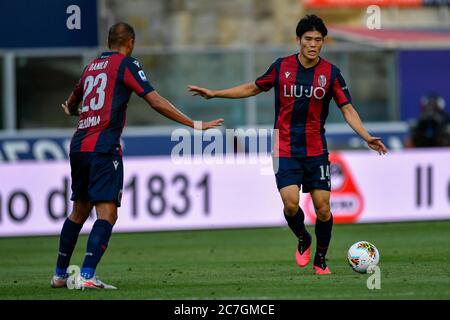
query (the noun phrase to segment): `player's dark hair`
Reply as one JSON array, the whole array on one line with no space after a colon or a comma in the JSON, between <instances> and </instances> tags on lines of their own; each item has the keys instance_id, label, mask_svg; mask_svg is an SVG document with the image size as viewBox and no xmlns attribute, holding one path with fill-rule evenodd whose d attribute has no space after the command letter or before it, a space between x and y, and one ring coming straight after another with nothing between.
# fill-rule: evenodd
<instances>
[{"instance_id":1,"label":"player's dark hair","mask_svg":"<svg viewBox=\"0 0 450 320\"><path fill-rule=\"evenodd\" d=\"M108 47L111 48L115 47L114 48L122 46L124 44L131 39L135 39L135 33L133 27L128 24L124 22L119 22L110 27L108 37Z\"/></svg>"},{"instance_id":2,"label":"player's dark hair","mask_svg":"<svg viewBox=\"0 0 450 320\"><path fill-rule=\"evenodd\" d=\"M325 38L328 32L328 31L322 19L319 17L313 14L309 15L307 15L300 20L296 28L296 33L297 37L301 38L304 33L311 31L317 31L321 33L324 38Z\"/></svg>"}]
</instances>

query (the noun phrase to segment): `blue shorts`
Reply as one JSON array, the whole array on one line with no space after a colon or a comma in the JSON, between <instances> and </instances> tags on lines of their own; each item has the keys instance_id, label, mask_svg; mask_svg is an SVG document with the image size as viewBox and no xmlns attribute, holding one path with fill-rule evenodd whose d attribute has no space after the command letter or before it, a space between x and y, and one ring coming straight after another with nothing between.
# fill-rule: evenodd
<instances>
[{"instance_id":1,"label":"blue shorts","mask_svg":"<svg viewBox=\"0 0 450 320\"><path fill-rule=\"evenodd\" d=\"M77 200L88 201L94 204L100 202L113 202L120 208L123 185L123 165L122 156L118 154L87 152L70 153L70 159L72 183L72 194L71 201Z\"/></svg>"},{"instance_id":2,"label":"blue shorts","mask_svg":"<svg viewBox=\"0 0 450 320\"><path fill-rule=\"evenodd\" d=\"M302 188L303 193L308 193L315 189L331 191L330 170L330 163L327 154L319 156L313 157L289 157L291 158L284 157L274 158L274 165L277 187L279 190L290 185L296 185ZM276 170L275 160L278 160L278 170Z\"/></svg>"}]
</instances>

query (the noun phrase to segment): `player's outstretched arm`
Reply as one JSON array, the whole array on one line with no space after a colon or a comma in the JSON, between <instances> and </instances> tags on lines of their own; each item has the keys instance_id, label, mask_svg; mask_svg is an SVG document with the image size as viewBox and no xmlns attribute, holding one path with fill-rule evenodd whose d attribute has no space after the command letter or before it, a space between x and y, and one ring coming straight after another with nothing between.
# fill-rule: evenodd
<instances>
[{"instance_id":1,"label":"player's outstretched arm","mask_svg":"<svg viewBox=\"0 0 450 320\"><path fill-rule=\"evenodd\" d=\"M159 113L172 120L190 127L194 128L194 121L184 114L166 99L158 94L156 91L152 91L144 96L144 98L150 106L154 109ZM224 119L220 118L207 122L202 122L202 130L205 130L219 126L223 123Z\"/></svg>"},{"instance_id":2,"label":"player's outstretched arm","mask_svg":"<svg viewBox=\"0 0 450 320\"><path fill-rule=\"evenodd\" d=\"M61 106L66 114L70 116L70 115L75 116L79 116L81 112L81 108L79 108L79 104L81 101L80 99L76 97L72 92L69 97Z\"/></svg>"},{"instance_id":3,"label":"player's outstretched arm","mask_svg":"<svg viewBox=\"0 0 450 320\"><path fill-rule=\"evenodd\" d=\"M211 90L197 86L193 85L188 85L188 91L192 92L192 95L195 96L199 95L206 99L217 98L226 98L233 99L244 98L256 95L263 91L253 82L248 83L244 84L231 88L222 90Z\"/></svg>"},{"instance_id":4,"label":"player's outstretched arm","mask_svg":"<svg viewBox=\"0 0 450 320\"><path fill-rule=\"evenodd\" d=\"M366 141L366 142L370 148L376 151L381 155L387 153L387 149L379 137L372 137L367 131L364 127L359 115L352 105L353 104L348 104L340 108L345 120L349 125L362 139Z\"/></svg>"}]
</instances>

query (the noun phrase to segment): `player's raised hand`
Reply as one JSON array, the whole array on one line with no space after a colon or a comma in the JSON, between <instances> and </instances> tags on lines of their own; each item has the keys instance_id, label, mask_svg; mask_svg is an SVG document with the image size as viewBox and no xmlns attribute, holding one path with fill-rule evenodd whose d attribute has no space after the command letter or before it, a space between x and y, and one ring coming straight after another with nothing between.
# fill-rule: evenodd
<instances>
[{"instance_id":1,"label":"player's raised hand","mask_svg":"<svg viewBox=\"0 0 450 320\"><path fill-rule=\"evenodd\" d=\"M219 118L208 122L202 122L202 126L201 129L204 130L205 130L217 127L221 125L224 121L224 119L223 118Z\"/></svg>"},{"instance_id":2,"label":"player's raised hand","mask_svg":"<svg viewBox=\"0 0 450 320\"><path fill-rule=\"evenodd\" d=\"M387 153L387 149L385 146L382 142L380 137L372 137L367 143L370 148L378 152L380 155L385 154Z\"/></svg>"},{"instance_id":3,"label":"player's raised hand","mask_svg":"<svg viewBox=\"0 0 450 320\"><path fill-rule=\"evenodd\" d=\"M199 87L194 85L189 85L188 88L188 92L189 90L192 94L192 96L197 96L199 95L206 99L210 99L214 97L214 93L213 91L206 88Z\"/></svg>"}]
</instances>

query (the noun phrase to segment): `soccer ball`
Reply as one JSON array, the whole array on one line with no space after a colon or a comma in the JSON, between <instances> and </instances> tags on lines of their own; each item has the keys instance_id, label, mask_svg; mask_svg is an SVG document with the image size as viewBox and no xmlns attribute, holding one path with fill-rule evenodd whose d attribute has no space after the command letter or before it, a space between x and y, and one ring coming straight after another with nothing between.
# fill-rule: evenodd
<instances>
[{"instance_id":1,"label":"soccer ball","mask_svg":"<svg viewBox=\"0 0 450 320\"><path fill-rule=\"evenodd\" d=\"M366 273L368 268L372 267L377 265L380 257L377 248L371 243L367 241L359 241L352 245L349 249L347 255L348 261L353 270L360 273Z\"/></svg>"}]
</instances>

